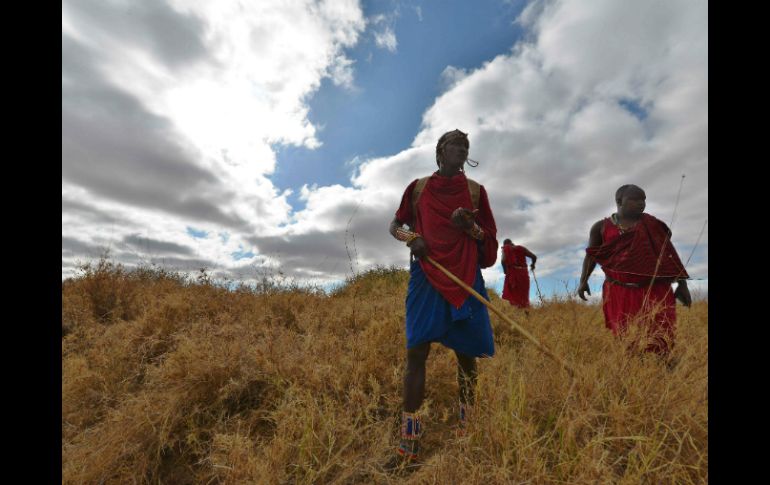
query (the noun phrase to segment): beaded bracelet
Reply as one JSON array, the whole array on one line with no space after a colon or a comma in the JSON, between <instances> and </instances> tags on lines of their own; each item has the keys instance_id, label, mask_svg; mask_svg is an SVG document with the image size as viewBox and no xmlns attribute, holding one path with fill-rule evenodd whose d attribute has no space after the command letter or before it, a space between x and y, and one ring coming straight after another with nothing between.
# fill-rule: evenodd
<instances>
[{"instance_id":1,"label":"beaded bracelet","mask_svg":"<svg viewBox=\"0 0 770 485\"><path fill-rule=\"evenodd\" d=\"M402 229L403 228L396 228L396 237L397 239L405 242L409 247L413 241L422 236L418 233L414 232Z\"/></svg>"},{"instance_id":2,"label":"beaded bracelet","mask_svg":"<svg viewBox=\"0 0 770 485\"><path fill-rule=\"evenodd\" d=\"M416 233L415 233L406 241L406 245L409 247L411 247L411 245L413 242L415 240L422 237L420 234Z\"/></svg>"}]
</instances>

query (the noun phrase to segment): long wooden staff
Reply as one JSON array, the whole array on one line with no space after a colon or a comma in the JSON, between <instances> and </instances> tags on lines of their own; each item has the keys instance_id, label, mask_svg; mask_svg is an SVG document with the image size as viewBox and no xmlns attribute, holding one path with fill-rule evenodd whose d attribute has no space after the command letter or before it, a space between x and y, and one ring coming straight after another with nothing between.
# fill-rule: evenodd
<instances>
[{"instance_id":1,"label":"long wooden staff","mask_svg":"<svg viewBox=\"0 0 770 485\"><path fill-rule=\"evenodd\" d=\"M572 378L576 374L573 368L566 363L563 359L556 355L549 349L538 341L535 337L530 334L493 306L490 302L468 285L454 275L441 265L428 256L425 256L425 259L432 264L453 281L467 291L488 308L501 318L510 324L513 328L519 332L532 342L540 350L563 366L569 373Z\"/></svg>"},{"instance_id":2,"label":"long wooden staff","mask_svg":"<svg viewBox=\"0 0 770 485\"><path fill-rule=\"evenodd\" d=\"M541 302L541 304L545 305L545 302L540 290L537 278L536 277L534 268L531 268L532 275L535 282L538 295Z\"/></svg>"}]
</instances>

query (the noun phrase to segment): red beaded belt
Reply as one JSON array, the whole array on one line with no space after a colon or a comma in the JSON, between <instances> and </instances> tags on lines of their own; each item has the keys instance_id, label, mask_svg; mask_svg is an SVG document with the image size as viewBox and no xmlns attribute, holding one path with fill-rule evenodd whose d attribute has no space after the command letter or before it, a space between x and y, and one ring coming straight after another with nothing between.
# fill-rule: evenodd
<instances>
[{"instance_id":1,"label":"red beaded belt","mask_svg":"<svg viewBox=\"0 0 770 485\"><path fill-rule=\"evenodd\" d=\"M526 265L522 266L518 266L514 265L511 267L514 269L527 269L527 266Z\"/></svg>"}]
</instances>

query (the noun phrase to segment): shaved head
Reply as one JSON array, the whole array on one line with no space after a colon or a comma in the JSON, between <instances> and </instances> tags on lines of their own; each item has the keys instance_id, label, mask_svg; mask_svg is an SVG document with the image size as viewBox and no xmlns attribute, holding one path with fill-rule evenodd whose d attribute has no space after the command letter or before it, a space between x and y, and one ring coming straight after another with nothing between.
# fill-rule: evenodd
<instances>
[{"instance_id":1,"label":"shaved head","mask_svg":"<svg viewBox=\"0 0 770 485\"><path fill-rule=\"evenodd\" d=\"M630 184L626 184L617 189L615 196L616 203L620 205L624 196L628 196L634 194L638 194L645 195L645 191L636 185Z\"/></svg>"}]
</instances>

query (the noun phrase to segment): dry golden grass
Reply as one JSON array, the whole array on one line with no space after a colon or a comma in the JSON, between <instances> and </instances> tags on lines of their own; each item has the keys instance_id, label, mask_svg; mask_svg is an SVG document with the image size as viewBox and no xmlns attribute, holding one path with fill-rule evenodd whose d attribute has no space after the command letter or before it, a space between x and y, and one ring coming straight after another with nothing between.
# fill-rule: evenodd
<instances>
[{"instance_id":1,"label":"dry golden grass","mask_svg":"<svg viewBox=\"0 0 770 485\"><path fill-rule=\"evenodd\" d=\"M575 381L492 314L497 353L493 359L480 360L476 410L467 437L455 438L457 393L453 353L435 344L428 362L422 466L390 475L382 469L397 444L404 356L404 301L408 274L404 271L380 269L361 275L329 296L310 290L269 287L228 291L205 280L194 282L157 268L130 272L102 260L78 278L63 282L63 423L63 477L66 484L187 483L345 484L364 483L527 483L536 484L655 483L700 484L708 482L707 302L698 302L690 309L679 307L674 369L649 356L630 356L604 327L600 308L560 300L532 310L529 318L492 294L492 302L578 368Z\"/></svg>"}]
</instances>

